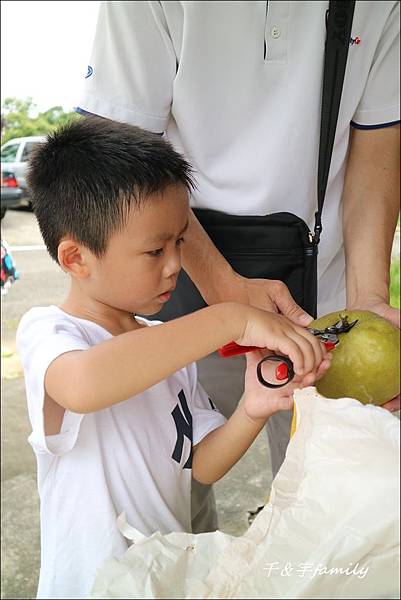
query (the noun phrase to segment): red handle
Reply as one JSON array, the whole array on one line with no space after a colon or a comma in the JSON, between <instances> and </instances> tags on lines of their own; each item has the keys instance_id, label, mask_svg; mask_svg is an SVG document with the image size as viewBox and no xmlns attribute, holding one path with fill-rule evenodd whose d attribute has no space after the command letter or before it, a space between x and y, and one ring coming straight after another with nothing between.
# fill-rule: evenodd
<instances>
[{"instance_id":1,"label":"red handle","mask_svg":"<svg viewBox=\"0 0 401 600\"><path fill-rule=\"evenodd\" d=\"M218 350L219 355L225 358L246 353L252 351L256 350L260 350L262 348L251 346L243 346L239 345L234 342L230 342Z\"/></svg>"},{"instance_id":2,"label":"red handle","mask_svg":"<svg viewBox=\"0 0 401 600\"><path fill-rule=\"evenodd\" d=\"M284 380L288 378L288 369L287 365L283 362L278 365L275 371L275 375L277 380Z\"/></svg>"},{"instance_id":3,"label":"red handle","mask_svg":"<svg viewBox=\"0 0 401 600\"><path fill-rule=\"evenodd\" d=\"M248 352L261 349L260 347L250 346L243 346L239 345L234 342L230 342L218 350L219 355L226 358L236 355L244 354ZM325 342L324 343L327 351L330 351L335 348L335 344L329 341Z\"/></svg>"}]
</instances>

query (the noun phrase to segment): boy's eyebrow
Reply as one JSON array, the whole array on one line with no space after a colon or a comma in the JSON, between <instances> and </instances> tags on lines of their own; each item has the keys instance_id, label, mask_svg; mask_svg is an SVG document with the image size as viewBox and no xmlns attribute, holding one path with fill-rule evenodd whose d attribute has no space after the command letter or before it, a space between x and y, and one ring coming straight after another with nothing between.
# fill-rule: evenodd
<instances>
[{"instance_id":1,"label":"boy's eyebrow","mask_svg":"<svg viewBox=\"0 0 401 600\"><path fill-rule=\"evenodd\" d=\"M161 242L168 241L174 237L176 236L169 234L162 234L157 236L156 236L147 241L150 243L157 243ZM180 236L188 229L189 225L189 221L188 219L185 225L181 231L179 232L178 236Z\"/></svg>"}]
</instances>

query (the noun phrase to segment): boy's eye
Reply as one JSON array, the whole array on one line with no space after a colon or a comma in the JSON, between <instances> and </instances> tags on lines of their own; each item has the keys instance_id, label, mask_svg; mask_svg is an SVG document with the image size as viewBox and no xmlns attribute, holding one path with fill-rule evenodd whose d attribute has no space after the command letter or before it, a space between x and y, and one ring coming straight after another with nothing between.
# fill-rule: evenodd
<instances>
[{"instance_id":1,"label":"boy's eye","mask_svg":"<svg viewBox=\"0 0 401 600\"><path fill-rule=\"evenodd\" d=\"M162 255L164 250L165 249L161 248L156 250L147 252L148 255L150 256L157 257ZM183 236L176 241L176 246L179 246L185 241Z\"/></svg>"},{"instance_id":2,"label":"boy's eye","mask_svg":"<svg viewBox=\"0 0 401 600\"><path fill-rule=\"evenodd\" d=\"M156 250L147 252L148 255L156 257L161 255L163 251L163 249L161 248Z\"/></svg>"}]
</instances>

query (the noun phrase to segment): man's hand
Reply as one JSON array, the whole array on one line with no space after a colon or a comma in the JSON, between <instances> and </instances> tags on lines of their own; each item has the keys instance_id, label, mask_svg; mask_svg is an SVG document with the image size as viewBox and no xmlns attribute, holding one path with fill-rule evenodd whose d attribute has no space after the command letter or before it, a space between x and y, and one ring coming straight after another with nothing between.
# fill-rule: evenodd
<instances>
[{"instance_id":1,"label":"man's hand","mask_svg":"<svg viewBox=\"0 0 401 600\"><path fill-rule=\"evenodd\" d=\"M272 312L281 313L294 323L302 327L307 327L311 322L314 319L304 311L293 299L286 285L282 282L277 280L257 279L249 279L241 276L233 272L232 284L224 286L220 289L221 301L233 301L249 305Z\"/></svg>"},{"instance_id":2,"label":"man's hand","mask_svg":"<svg viewBox=\"0 0 401 600\"><path fill-rule=\"evenodd\" d=\"M384 302L379 302L381 303L377 303L369 305L363 310L369 310L376 313L384 318L388 320L394 325L400 329L400 310L396 308L392 307L388 304Z\"/></svg>"}]
</instances>

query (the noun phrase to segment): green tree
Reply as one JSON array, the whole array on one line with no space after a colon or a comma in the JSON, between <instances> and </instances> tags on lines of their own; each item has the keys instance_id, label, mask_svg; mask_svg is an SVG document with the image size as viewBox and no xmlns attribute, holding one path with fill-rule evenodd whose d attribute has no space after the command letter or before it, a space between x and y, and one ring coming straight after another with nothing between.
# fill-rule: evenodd
<instances>
[{"instance_id":1,"label":"green tree","mask_svg":"<svg viewBox=\"0 0 401 600\"><path fill-rule=\"evenodd\" d=\"M38 112L37 107L30 97L24 100L8 97L3 101L1 111L1 124L2 144L12 138L39 135L45 135L72 119L77 119L82 118L77 113L71 112L65 112L61 106L56 106L49 109L44 112Z\"/></svg>"}]
</instances>

